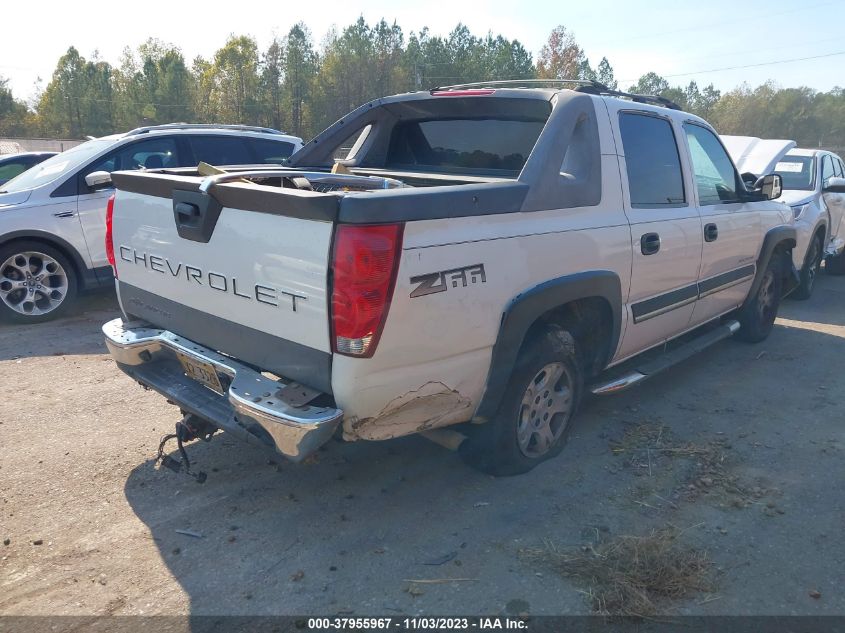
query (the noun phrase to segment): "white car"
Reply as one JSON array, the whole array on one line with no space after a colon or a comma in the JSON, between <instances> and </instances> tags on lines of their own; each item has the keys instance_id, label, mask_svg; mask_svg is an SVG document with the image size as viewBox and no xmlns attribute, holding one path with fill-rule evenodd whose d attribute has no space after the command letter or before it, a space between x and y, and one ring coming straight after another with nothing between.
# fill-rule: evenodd
<instances>
[{"instance_id":1,"label":"white car","mask_svg":"<svg viewBox=\"0 0 845 633\"><path fill-rule=\"evenodd\" d=\"M242 126L170 124L135 129L129 132L91 140L50 158L0 186L0 319L15 322L37 322L56 317L66 310L79 291L111 285L114 281L104 248L106 203L113 190L109 179L94 173L139 169L164 169L196 165L201 161L217 165L280 164L302 146L302 139L266 128Z\"/></svg>"},{"instance_id":2,"label":"white car","mask_svg":"<svg viewBox=\"0 0 845 633\"><path fill-rule=\"evenodd\" d=\"M845 275L845 168L839 156L826 150L797 149L795 141L777 140L765 140L752 137L721 136L741 172L757 176L774 172L781 176L783 185L782 201L792 207L797 233L797 244L793 252L794 264L800 271L802 281L791 296L804 300L811 296L822 260L826 258L826 271L832 274Z\"/></svg>"}]
</instances>

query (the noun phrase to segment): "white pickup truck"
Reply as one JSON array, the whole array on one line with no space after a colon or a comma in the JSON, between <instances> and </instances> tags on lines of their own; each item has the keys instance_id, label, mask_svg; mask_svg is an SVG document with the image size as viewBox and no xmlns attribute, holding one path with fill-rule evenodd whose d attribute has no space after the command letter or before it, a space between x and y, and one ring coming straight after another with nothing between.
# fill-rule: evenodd
<instances>
[{"instance_id":1,"label":"white pickup truck","mask_svg":"<svg viewBox=\"0 0 845 633\"><path fill-rule=\"evenodd\" d=\"M107 243L124 317L103 325L108 346L120 369L178 406L191 422L189 438L217 429L269 447L294 460L301 460L338 432L347 440L382 440L417 432L454 447L473 465L498 476L524 472L562 450L584 391L615 393L731 334L759 342L771 332L781 296L796 283L790 256L796 239L790 209L778 202L780 177L766 176L757 191L748 191L713 129L704 121L661 99L615 92L593 82L503 84L494 82L399 95L368 102L324 131L291 158L290 167L201 177L191 169L113 173L116 196L109 208Z\"/></svg>"}]
</instances>

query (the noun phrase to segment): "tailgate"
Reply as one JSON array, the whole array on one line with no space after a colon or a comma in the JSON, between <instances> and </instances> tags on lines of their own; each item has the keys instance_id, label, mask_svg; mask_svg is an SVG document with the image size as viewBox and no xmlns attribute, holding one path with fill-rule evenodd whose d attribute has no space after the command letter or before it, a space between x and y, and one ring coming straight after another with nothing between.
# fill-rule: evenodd
<instances>
[{"instance_id":1,"label":"tailgate","mask_svg":"<svg viewBox=\"0 0 845 633\"><path fill-rule=\"evenodd\" d=\"M330 389L330 344L328 298L328 269L337 196L244 183L217 184L205 194L197 191L202 178L159 174L117 173L112 176L117 190L113 215L113 240L119 291L123 309L131 315L246 362L326 392Z\"/></svg>"}]
</instances>

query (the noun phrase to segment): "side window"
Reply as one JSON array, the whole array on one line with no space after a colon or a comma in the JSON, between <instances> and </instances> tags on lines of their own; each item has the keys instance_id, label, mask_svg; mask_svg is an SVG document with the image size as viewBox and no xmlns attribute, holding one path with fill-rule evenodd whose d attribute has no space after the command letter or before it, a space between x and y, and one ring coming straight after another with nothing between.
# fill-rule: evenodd
<instances>
[{"instance_id":1,"label":"side window","mask_svg":"<svg viewBox=\"0 0 845 633\"><path fill-rule=\"evenodd\" d=\"M194 164L204 162L216 166L253 164L254 162L242 137L234 136L196 136L192 135L187 137L193 150Z\"/></svg>"},{"instance_id":2,"label":"side window","mask_svg":"<svg viewBox=\"0 0 845 633\"><path fill-rule=\"evenodd\" d=\"M841 177L845 176L845 167L840 159L837 156L834 160L835 164L835 174L837 177Z\"/></svg>"},{"instance_id":3,"label":"side window","mask_svg":"<svg viewBox=\"0 0 845 633\"><path fill-rule=\"evenodd\" d=\"M832 159L830 155L824 155L822 161L822 187L826 187L829 179L835 175L833 163Z\"/></svg>"},{"instance_id":4,"label":"side window","mask_svg":"<svg viewBox=\"0 0 845 633\"><path fill-rule=\"evenodd\" d=\"M88 191L83 179L87 174L97 171L105 171L109 172L123 170L167 168L179 166L176 144L173 138L155 138L126 144L94 162L80 172L80 188L82 192Z\"/></svg>"},{"instance_id":5,"label":"side window","mask_svg":"<svg viewBox=\"0 0 845 633\"><path fill-rule=\"evenodd\" d=\"M701 206L724 203L739 202L741 198L736 171L727 153L715 134L706 128L699 125L686 123L684 127L688 141L699 199Z\"/></svg>"},{"instance_id":6,"label":"side window","mask_svg":"<svg viewBox=\"0 0 845 633\"><path fill-rule=\"evenodd\" d=\"M682 173L678 149L671 123L665 119L644 114L622 113L620 117L620 127L625 156L631 202L633 208L671 207L686 206Z\"/></svg>"},{"instance_id":7,"label":"side window","mask_svg":"<svg viewBox=\"0 0 845 633\"><path fill-rule=\"evenodd\" d=\"M274 141L267 139L249 138L244 139L256 157L250 161L265 164L281 164L292 154L294 146L292 143L280 141Z\"/></svg>"}]
</instances>

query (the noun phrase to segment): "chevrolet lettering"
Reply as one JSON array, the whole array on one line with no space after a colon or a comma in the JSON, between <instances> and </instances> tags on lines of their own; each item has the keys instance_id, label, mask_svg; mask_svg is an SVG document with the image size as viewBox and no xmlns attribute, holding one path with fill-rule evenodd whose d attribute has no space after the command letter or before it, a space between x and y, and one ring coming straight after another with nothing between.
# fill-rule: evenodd
<instances>
[{"instance_id":1,"label":"chevrolet lettering","mask_svg":"<svg viewBox=\"0 0 845 633\"><path fill-rule=\"evenodd\" d=\"M235 277L212 271L204 271L200 268L180 262L174 263L167 257L138 251L122 244L118 250L122 261L141 266L151 271L165 274L221 292L229 292L239 297L273 306L289 306L293 312L297 312L297 301L308 300L305 295L260 284L243 284Z\"/></svg>"}]
</instances>

